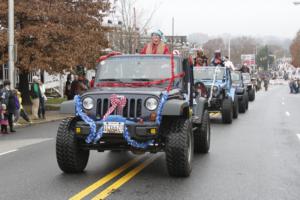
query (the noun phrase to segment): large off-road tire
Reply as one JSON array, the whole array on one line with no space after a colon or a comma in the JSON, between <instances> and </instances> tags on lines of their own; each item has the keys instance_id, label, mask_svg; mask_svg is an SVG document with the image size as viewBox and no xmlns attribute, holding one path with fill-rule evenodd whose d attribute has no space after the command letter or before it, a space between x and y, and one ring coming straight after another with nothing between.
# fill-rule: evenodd
<instances>
[{"instance_id":1,"label":"large off-road tire","mask_svg":"<svg viewBox=\"0 0 300 200\"><path fill-rule=\"evenodd\" d=\"M229 97L228 99L224 99L222 103L222 109L221 113L222 115L222 119L223 123L227 124L231 124L232 123L233 115L233 104L231 99Z\"/></svg>"},{"instance_id":2,"label":"large off-road tire","mask_svg":"<svg viewBox=\"0 0 300 200\"><path fill-rule=\"evenodd\" d=\"M255 99L255 90L252 88L251 88L248 93L249 97L249 101L254 101Z\"/></svg>"},{"instance_id":3,"label":"large off-road tire","mask_svg":"<svg viewBox=\"0 0 300 200\"><path fill-rule=\"evenodd\" d=\"M194 152L197 153L208 153L210 148L210 139L211 135L210 130L210 119L208 111L206 110L203 114L201 125L196 125L198 126L194 133Z\"/></svg>"},{"instance_id":4,"label":"large off-road tire","mask_svg":"<svg viewBox=\"0 0 300 200\"><path fill-rule=\"evenodd\" d=\"M65 119L60 123L57 134L56 141L56 155L58 164L61 170L66 173L79 173L83 171L85 169L88 162L89 156L89 150L83 150L79 148L78 141L76 137L75 138L75 134L72 130L72 119Z\"/></svg>"},{"instance_id":5,"label":"large off-road tire","mask_svg":"<svg viewBox=\"0 0 300 200\"><path fill-rule=\"evenodd\" d=\"M246 107L248 102L247 98L249 98L245 95L247 94L245 92L241 101L239 101L239 112L241 113L245 113L247 108Z\"/></svg>"},{"instance_id":6,"label":"large off-road tire","mask_svg":"<svg viewBox=\"0 0 300 200\"><path fill-rule=\"evenodd\" d=\"M194 145L192 129L192 122L188 119L179 118L174 120L169 128L169 132L166 138L166 145L165 149L166 155L166 160L168 172L170 176L181 177L188 177L192 170L192 162L194 149Z\"/></svg>"},{"instance_id":7,"label":"large off-road tire","mask_svg":"<svg viewBox=\"0 0 300 200\"><path fill-rule=\"evenodd\" d=\"M239 108L238 109L239 103L238 98L235 94L233 105L233 118L236 119L238 118Z\"/></svg>"},{"instance_id":8,"label":"large off-road tire","mask_svg":"<svg viewBox=\"0 0 300 200\"><path fill-rule=\"evenodd\" d=\"M245 93L246 101L246 110L248 110L249 106L249 98L248 93Z\"/></svg>"}]
</instances>

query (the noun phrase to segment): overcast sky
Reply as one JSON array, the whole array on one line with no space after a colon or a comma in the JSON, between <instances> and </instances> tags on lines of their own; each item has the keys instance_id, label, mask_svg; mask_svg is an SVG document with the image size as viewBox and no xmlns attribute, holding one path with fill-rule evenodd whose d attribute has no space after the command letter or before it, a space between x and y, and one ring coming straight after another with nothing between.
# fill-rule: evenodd
<instances>
[{"instance_id":1,"label":"overcast sky","mask_svg":"<svg viewBox=\"0 0 300 200\"><path fill-rule=\"evenodd\" d=\"M206 33L210 35L219 35L225 33L229 33L233 35L238 35L261 36L272 35L282 37L293 38L298 30L300 29L300 5L296 6L294 5L292 0L138 0L139 7L149 12L157 3L159 8L152 21L152 27L161 29L166 34L171 34L171 27L172 17L175 17L175 34L180 34L187 35L191 33L199 32Z\"/></svg>"}]
</instances>

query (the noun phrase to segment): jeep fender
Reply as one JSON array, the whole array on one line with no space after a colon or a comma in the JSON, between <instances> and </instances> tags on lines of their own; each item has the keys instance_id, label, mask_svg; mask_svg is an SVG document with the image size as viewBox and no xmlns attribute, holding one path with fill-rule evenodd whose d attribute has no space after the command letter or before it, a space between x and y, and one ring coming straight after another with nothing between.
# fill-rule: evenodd
<instances>
[{"instance_id":1,"label":"jeep fender","mask_svg":"<svg viewBox=\"0 0 300 200\"><path fill-rule=\"evenodd\" d=\"M198 97L195 98L196 104L194 104L193 115L195 118L196 116L197 121L201 123L202 121L203 114L205 110L206 110L208 106L208 102L206 98L202 97L198 98Z\"/></svg>"},{"instance_id":2,"label":"jeep fender","mask_svg":"<svg viewBox=\"0 0 300 200\"><path fill-rule=\"evenodd\" d=\"M235 96L235 92L236 92L235 88L231 88L229 92L227 92L227 96L231 98L232 100L233 103L235 99L234 100Z\"/></svg>"},{"instance_id":3,"label":"jeep fender","mask_svg":"<svg viewBox=\"0 0 300 200\"><path fill-rule=\"evenodd\" d=\"M68 100L70 101L66 101L62 103L61 102L60 109L60 113L63 114L75 114L75 104L74 100Z\"/></svg>"},{"instance_id":4,"label":"jeep fender","mask_svg":"<svg viewBox=\"0 0 300 200\"><path fill-rule=\"evenodd\" d=\"M237 95L241 95L244 94L245 89L240 87L236 88L236 93Z\"/></svg>"},{"instance_id":5,"label":"jeep fender","mask_svg":"<svg viewBox=\"0 0 300 200\"><path fill-rule=\"evenodd\" d=\"M189 107L189 103L187 101L183 100L175 99L171 99L166 102L163 108L163 110L162 115L167 116L181 116L185 114L184 111L185 109Z\"/></svg>"}]
</instances>

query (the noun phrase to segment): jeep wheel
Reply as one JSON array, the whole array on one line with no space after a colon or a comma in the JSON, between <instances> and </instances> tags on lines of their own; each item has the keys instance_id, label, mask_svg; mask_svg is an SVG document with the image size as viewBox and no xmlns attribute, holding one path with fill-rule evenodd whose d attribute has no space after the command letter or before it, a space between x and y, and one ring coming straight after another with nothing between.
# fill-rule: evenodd
<instances>
[{"instance_id":1,"label":"jeep wheel","mask_svg":"<svg viewBox=\"0 0 300 200\"><path fill-rule=\"evenodd\" d=\"M66 119L61 122L58 129L56 140L56 155L58 164L61 170L65 172L66 173L77 173L82 172L85 168L87 164L89 157L89 151L87 150L83 150L78 147L78 142L73 131L72 130L72 119Z\"/></svg>"},{"instance_id":2,"label":"jeep wheel","mask_svg":"<svg viewBox=\"0 0 300 200\"><path fill-rule=\"evenodd\" d=\"M236 119L238 118L239 108L237 107L239 107L238 103L239 105L238 97L236 96L234 97L233 110L233 118Z\"/></svg>"},{"instance_id":3,"label":"jeep wheel","mask_svg":"<svg viewBox=\"0 0 300 200\"><path fill-rule=\"evenodd\" d=\"M194 149L194 144L192 130L192 125L189 119L184 119L180 118L173 121L173 122L169 128L169 132L166 138L166 146L165 148L168 173L172 176L179 177L188 177L192 170L192 161Z\"/></svg>"},{"instance_id":4,"label":"jeep wheel","mask_svg":"<svg viewBox=\"0 0 300 200\"><path fill-rule=\"evenodd\" d=\"M244 93L242 100L243 101L239 101L239 112L241 113L245 113L246 112L247 100L246 93Z\"/></svg>"},{"instance_id":5,"label":"jeep wheel","mask_svg":"<svg viewBox=\"0 0 300 200\"><path fill-rule=\"evenodd\" d=\"M248 110L249 104L249 98L248 93L245 93L246 101L246 110Z\"/></svg>"},{"instance_id":6,"label":"jeep wheel","mask_svg":"<svg viewBox=\"0 0 300 200\"><path fill-rule=\"evenodd\" d=\"M222 109L221 113L222 115L222 119L223 123L230 124L232 123L233 113L233 104L231 99L224 99L222 103Z\"/></svg>"},{"instance_id":7,"label":"jeep wheel","mask_svg":"<svg viewBox=\"0 0 300 200\"><path fill-rule=\"evenodd\" d=\"M253 88L249 90L249 101L254 101L255 99L255 90Z\"/></svg>"},{"instance_id":8,"label":"jeep wheel","mask_svg":"<svg viewBox=\"0 0 300 200\"><path fill-rule=\"evenodd\" d=\"M210 119L208 111L206 110L203 114L201 125L199 125L194 133L194 152L197 153L208 153L210 148L210 135L211 137L210 130Z\"/></svg>"}]
</instances>

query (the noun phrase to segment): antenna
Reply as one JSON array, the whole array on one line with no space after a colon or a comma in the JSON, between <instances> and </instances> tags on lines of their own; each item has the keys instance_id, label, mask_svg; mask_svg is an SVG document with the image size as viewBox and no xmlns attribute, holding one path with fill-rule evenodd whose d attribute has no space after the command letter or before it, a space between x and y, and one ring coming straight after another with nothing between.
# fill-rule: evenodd
<instances>
[{"instance_id":1,"label":"antenna","mask_svg":"<svg viewBox=\"0 0 300 200\"><path fill-rule=\"evenodd\" d=\"M172 19L172 37L171 41L172 39L171 44L171 52L173 52L174 48L174 25L175 27L174 22L174 16Z\"/></svg>"}]
</instances>

